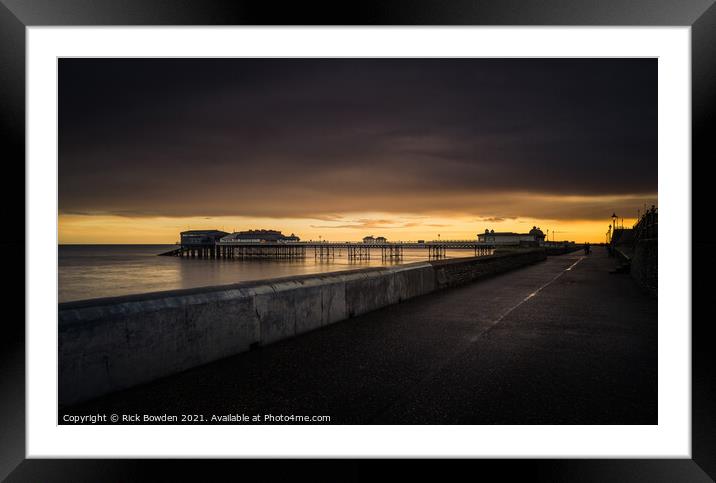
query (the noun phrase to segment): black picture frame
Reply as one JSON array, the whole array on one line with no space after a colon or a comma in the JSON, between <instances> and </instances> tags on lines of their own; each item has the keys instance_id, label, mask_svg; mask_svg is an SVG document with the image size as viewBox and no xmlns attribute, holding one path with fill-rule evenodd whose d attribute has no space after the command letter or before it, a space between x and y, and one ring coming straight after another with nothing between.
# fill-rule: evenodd
<instances>
[{"instance_id":1,"label":"black picture frame","mask_svg":"<svg viewBox=\"0 0 716 483\"><path fill-rule=\"evenodd\" d=\"M25 178L25 28L31 26L252 25L456 25L691 26L692 39L692 220L705 220L709 204L695 196L699 184L709 182L707 177L699 175L714 157L714 137L708 121L716 118L716 7L713 0L399 0L349 2L287 2L278 8L272 2L209 0L0 0L0 131L3 139L2 162L5 185L2 191L4 212L20 217L20 194L9 188ZM499 474L501 479L522 475L546 481L709 481L716 478L716 371L710 357L709 325L713 319L713 306L704 302L709 283L696 283L714 270L714 258L711 254L692 266L692 459L596 460L489 460L459 461L454 464L481 475ZM282 464L248 461L48 460L25 459L25 318L6 310L0 340L0 477L15 481L125 481L147 479L153 470L162 470L163 480L193 480L207 475L204 465L210 462L213 471L236 470L233 465L241 465L241 474L258 468L267 480L285 475ZM341 480L373 479L386 473L385 461L360 460L323 462L309 460L292 463L292 475L332 480L339 475ZM24 216L4 235L1 242L7 284L4 301L19 304L25 292L23 258L33 256L25 251ZM714 243L705 226L693 223L692 254L713 253ZM403 477L413 473L424 477L441 470L416 460L403 465Z\"/></svg>"}]
</instances>

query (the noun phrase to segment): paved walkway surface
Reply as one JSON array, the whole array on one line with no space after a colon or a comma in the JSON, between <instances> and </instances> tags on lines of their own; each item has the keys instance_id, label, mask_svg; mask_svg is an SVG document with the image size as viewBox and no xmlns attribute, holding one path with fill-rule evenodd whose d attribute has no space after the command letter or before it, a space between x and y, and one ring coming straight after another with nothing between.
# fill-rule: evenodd
<instances>
[{"instance_id":1,"label":"paved walkway surface","mask_svg":"<svg viewBox=\"0 0 716 483\"><path fill-rule=\"evenodd\" d=\"M287 340L65 410L69 413L223 414L330 415L332 424L657 424L657 302L640 291L628 275L609 274L616 264L597 246L587 258L580 253L551 257L546 261L479 282L414 299Z\"/></svg>"}]
</instances>

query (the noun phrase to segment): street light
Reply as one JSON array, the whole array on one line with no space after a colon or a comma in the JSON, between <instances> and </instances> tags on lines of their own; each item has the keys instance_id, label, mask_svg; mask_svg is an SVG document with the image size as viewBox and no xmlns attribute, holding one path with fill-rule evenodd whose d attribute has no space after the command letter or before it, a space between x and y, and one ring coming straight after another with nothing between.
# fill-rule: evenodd
<instances>
[{"instance_id":1,"label":"street light","mask_svg":"<svg viewBox=\"0 0 716 483\"><path fill-rule=\"evenodd\" d=\"M613 215L611 217L613 221L612 225L615 230L617 226L616 222L618 217L617 216L613 211Z\"/></svg>"}]
</instances>

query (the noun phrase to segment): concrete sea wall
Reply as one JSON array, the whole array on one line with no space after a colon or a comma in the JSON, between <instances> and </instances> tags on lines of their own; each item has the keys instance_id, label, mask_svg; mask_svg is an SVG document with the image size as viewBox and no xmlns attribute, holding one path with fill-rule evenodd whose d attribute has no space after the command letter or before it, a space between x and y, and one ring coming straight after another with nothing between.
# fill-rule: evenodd
<instances>
[{"instance_id":1,"label":"concrete sea wall","mask_svg":"<svg viewBox=\"0 0 716 483\"><path fill-rule=\"evenodd\" d=\"M302 276L195 289L182 290L64 303L59 305L59 399L61 406L76 403L246 351L255 346L272 343L392 304L441 289L456 286L543 260L547 257L543 249L529 249L475 258L455 259Z\"/></svg>"}]
</instances>

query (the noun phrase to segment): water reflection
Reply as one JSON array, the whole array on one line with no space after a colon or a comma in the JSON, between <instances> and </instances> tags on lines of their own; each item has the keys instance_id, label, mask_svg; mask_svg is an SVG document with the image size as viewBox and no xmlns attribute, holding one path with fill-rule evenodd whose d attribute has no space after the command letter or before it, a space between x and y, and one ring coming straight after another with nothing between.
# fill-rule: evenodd
<instances>
[{"instance_id":1,"label":"water reflection","mask_svg":"<svg viewBox=\"0 0 716 483\"><path fill-rule=\"evenodd\" d=\"M63 245L58 248L59 262L59 302L110 296L235 283L238 282L377 266L389 266L418 261L427 260L427 251L418 249L404 249L403 259L381 259L380 252L376 251L369 259L349 259L344 250L337 251L335 258L315 258L309 253L305 259L257 260L192 259L173 257L160 257L156 254L173 249L172 245ZM448 258L473 256L472 250L452 250L447 253Z\"/></svg>"}]
</instances>

